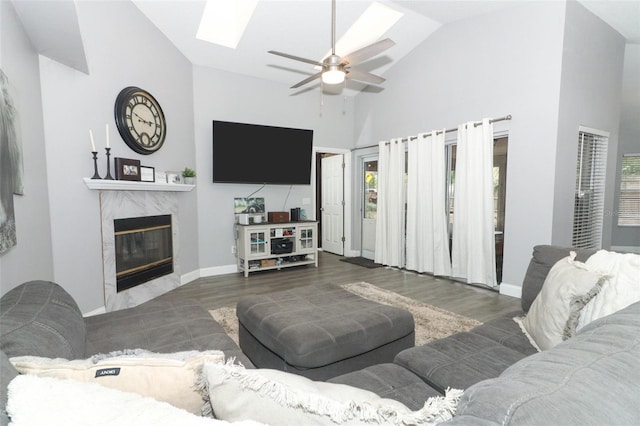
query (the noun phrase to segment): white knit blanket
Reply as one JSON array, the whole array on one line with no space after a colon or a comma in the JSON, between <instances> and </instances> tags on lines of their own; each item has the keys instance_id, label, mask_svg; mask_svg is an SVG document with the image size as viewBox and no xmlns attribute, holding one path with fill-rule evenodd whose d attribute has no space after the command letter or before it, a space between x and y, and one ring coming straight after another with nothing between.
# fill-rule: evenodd
<instances>
[{"instance_id":1,"label":"white knit blanket","mask_svg":"<svg viewBox=\"0 0 640 426\"><path fill-rule=\"evenodd\" d=\"M609 275L601 290L581 311L577 329L578 330L593 321L622 309L640 300L640 255L631 253L621 253L599 250L584 263L591 269Z\"/></svg>"}]
</instances>

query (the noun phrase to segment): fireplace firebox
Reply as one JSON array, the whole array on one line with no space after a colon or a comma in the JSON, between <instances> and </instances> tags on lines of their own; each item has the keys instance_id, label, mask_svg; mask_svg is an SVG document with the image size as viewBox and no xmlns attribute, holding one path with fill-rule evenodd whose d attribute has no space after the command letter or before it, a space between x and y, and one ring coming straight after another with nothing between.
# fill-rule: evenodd
<instances>
[{"instance_id":1,"label":"fireplace firebox","mask_svg":"<svg viewBox=\"0 0 640 426\"><path fill-rule=\"evenodd\" d=\"M117 292L121 292L159 277L173 273L173 251L171 215L159 215L119 219L114 220L116 278Z\"/></svg>"}]
</instances>

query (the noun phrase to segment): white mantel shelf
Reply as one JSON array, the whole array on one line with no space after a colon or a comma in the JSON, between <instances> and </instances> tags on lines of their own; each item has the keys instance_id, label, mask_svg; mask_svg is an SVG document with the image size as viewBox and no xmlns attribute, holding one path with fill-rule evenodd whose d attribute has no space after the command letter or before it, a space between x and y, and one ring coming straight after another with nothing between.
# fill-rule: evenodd
<instances>
[{"instance_id":1,"label":"white mantel shelf","mask_svg":"<svg viewBox=\"0 0 640 426\"><path fill-rule=\"evenodd\" d=\"M108 190L131 191L157 191L180 192L188 192L194 189L196 185L178 184L173 184L150 182L129 181L117 180L113 180L93 179L84 177L84 181L88 188L92 190Z\"/></svg>"}]
</instances>

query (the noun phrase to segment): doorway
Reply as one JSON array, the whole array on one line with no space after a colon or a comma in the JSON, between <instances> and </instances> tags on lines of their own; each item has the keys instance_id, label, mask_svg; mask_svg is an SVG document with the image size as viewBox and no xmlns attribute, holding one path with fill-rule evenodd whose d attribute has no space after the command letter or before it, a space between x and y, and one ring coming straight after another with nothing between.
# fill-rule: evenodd
<instances>
[{"instance_id":1,"label":"doorway","mask_svg":"<svg viewBox=\"0 0 640 426\"><path fill-rule=\"evenodd\" d=\"M321 250L343 256L345 252L345 170L345 159L343 154L329 153L316 153L316 218L318 218L318 232L321 237L318 246Z\"/></svg>"}]
</instances>

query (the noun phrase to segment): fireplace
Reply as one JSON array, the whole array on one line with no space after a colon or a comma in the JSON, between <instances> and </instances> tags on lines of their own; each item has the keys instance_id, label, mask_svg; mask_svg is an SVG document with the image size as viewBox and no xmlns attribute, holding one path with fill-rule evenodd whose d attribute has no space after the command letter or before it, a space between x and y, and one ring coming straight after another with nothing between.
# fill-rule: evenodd
<instances>
[{"instance_id":1,"label":"fireplace","mask_svg":"<svg viewBox=\"0 0 640 426\"><path fill-rule=\"evenodd\" d=\"M115 252L116 284L117 292L119 293L150 281L159 277L173 273L174 269L173 246L172 215L163 215L137 217L118 219L114 219L114 236Z\"/></svg>"},{"instance_id":2,"label":"fireplace","mask_svg":"<svg viewBox=\"0 0 640 426\"><path fill-rule=\"evenodd\" d=\"M135 306L161 295L180 286L181 282L180 218L178 197L176 193L168 191L116 191L106 190L100 192L100 206L103 264L103 276L105 308L108 312ZM126 243L118 238L117 246L124 246L129 253L136 250L142 252L147 249L163 246L164 254L158 255L156 260L166 260L163 266L172 272L152 279L123 291L118 288L117 274L123 276L122 272L153 262L146 261L132 267L127 262L126 267L116 269L116 232L153 228L157 226L162 226L165 243L160 245L157 241L142 244L138 242L138 238L143 238L147 235L141 235L136 238L131 237ZM164 215L166 219L160 224L148 225L132 222L136 225L128 229L120 227L120 223L126 223L130 219L146 218ZM168 258L172 258L171 267L169 266ZM123 261L118 259L119 267ZM115 231L117 222L119 231Z\"/></svg>"}]
</instances>

